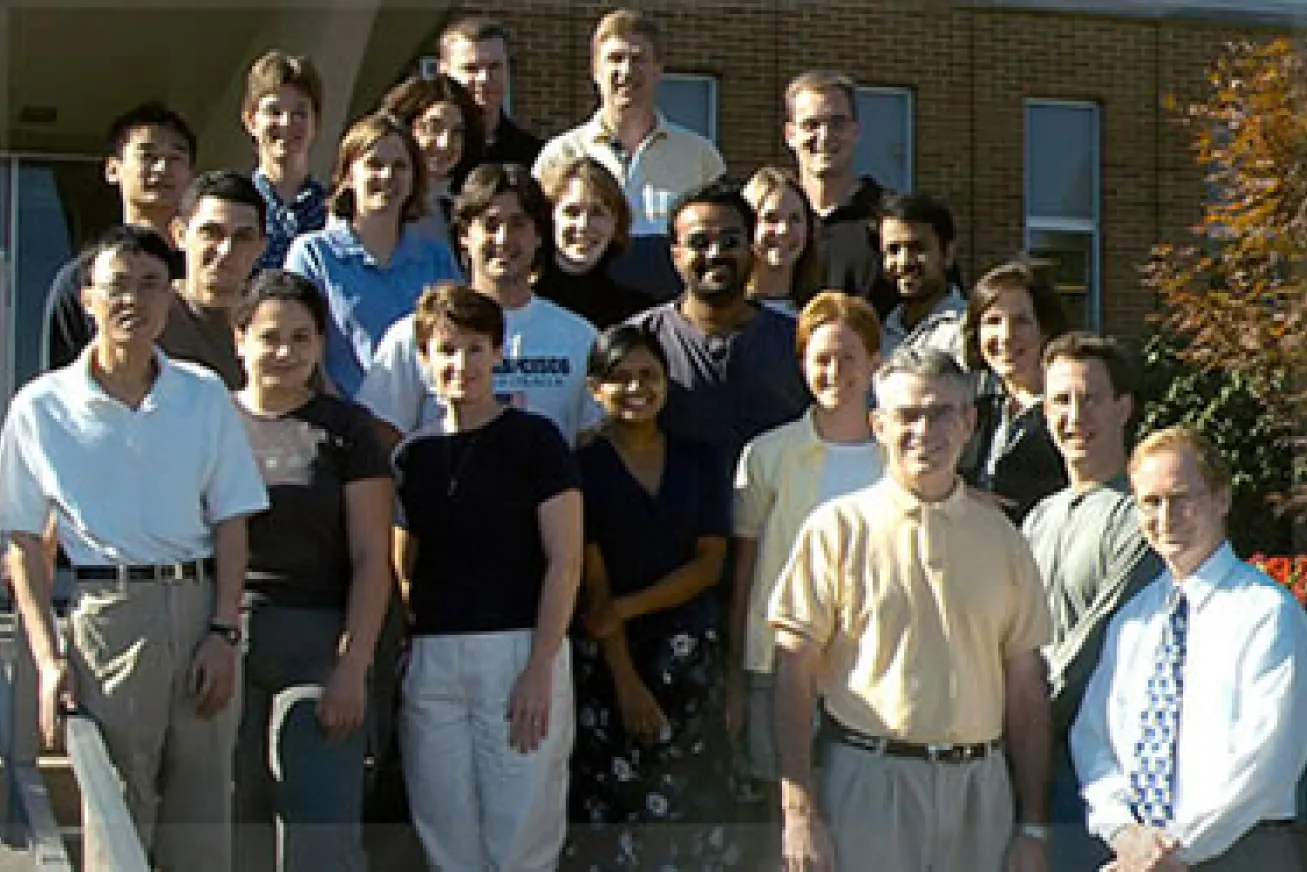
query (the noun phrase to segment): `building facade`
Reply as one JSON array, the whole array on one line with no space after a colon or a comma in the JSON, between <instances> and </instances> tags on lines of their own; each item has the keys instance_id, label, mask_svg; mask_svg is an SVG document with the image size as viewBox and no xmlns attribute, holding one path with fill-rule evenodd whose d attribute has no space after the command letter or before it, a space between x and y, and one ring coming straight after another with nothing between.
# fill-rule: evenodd
<instances>
[{"instance_id":1,"label":"building facade","mask_svg":"<svg viewBox=\"0 0 1307 872\"><path fill-rule=\"evenodd\" d=\"M761 163L790 163L782 138L781 93L788 79L809 68L842 69L857 81L864 136L859 165L891 187L936 194L951 204L959 225L959 261L968 279L1023 248L1050 259L1077 323L1137 336L1159 304L1138 279L1153 242L1181 238L1198 217L1206 185L1191 156L1187 135L1163 106L1168 95L1182 102L1199 95L1208 66L1231 40L1273 38L1307 24L1307 12L1290 0L1180 2L1113 0L875 0L660 0L635 4L655 15L668 33L662 102L668 114L716 139L733 175L743 178ZM410 0L326 0L312 9L286 0L261 10L200 4L184 8L143 3L81 8L21 2L0 10L0 35L9 51L0 111L9 122L0 135L0 336L0 390L6 396L36 369L43 292L54 270L95 228L113 220L117 206L96 165L104 129L114 115L142 99L161 97L191 119L201 136L199 166L250 167L253 157L238 120L243 70L251 58L273 45L312 55L325 72L329 96L315 162L320 176L328 175L336 137L348 119L368 109L387 86L434 51L435 35L453 18L480 13L498 16L514 33L513 113L543 136L568 128L592 113L597 100L587 70L592 24L614 4L579 0L488 0L478 3L421 3Z\"/></svg>"}]
</instances>

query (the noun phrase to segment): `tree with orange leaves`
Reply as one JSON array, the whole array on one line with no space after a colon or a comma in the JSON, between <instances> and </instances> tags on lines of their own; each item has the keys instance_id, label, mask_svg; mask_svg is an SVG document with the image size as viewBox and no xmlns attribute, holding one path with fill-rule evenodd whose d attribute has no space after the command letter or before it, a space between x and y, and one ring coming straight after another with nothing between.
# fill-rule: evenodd
<instances>
[{"instance_id":1,"label":"tree with orange leaves","mask_svg":"<svg viewBox=\"0 0 1307 872\"><path fill-rule=\"evenodd\" d=\"M1290 466L1287 488L1265 497L1300 524L1307 520L1307 460L1302 449L1307 417L1307 51L1287 38L1261 44L1237 43L1212 66L1204 99L1177 110L1180 119L1192 133L1196 160L1206 173L1210 192L1192 242L1158 244L1145 271L1145 281L1165 302L1164 328L1185 339L1179 353L1185 362L1202 373L1228 374L1259 402L1266 420L1256 422L1281 443L1277 456ZM1192 417L1202 426L1202 407Z\"/></svg>"}]
</instances>

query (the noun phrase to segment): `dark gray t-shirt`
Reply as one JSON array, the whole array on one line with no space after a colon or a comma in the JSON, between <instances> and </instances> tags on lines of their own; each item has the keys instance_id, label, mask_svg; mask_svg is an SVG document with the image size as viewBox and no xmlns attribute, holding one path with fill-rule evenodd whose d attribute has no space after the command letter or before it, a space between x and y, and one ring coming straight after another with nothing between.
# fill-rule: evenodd
<instances>
[{"instance_id":1,"label":"dark gray t-shirt","mask_svg":"<svg viewBox=\"0 0 1307 872\"><path fill-rule=\"evenodd\" d=\"M1062 741L1077 714L1087 683L1099 660L1106 626L1122 605L1163 572L1164 566L1142 537L1135 503L1123 474L1081 493L1066 487L1038 503L1026 518L1022 529L1029 542L1046 589L1053 621L1053 641L1048 652L1055 734Z\"/></svg>"},{"instance_id":2,"label":"dark gray t-shirt","mask_svg":"<svg viewBox=\"0 0 1307 872\"><path fill-rule=\"evenodd\" d=\"M294 411L276 418L256 416L236 403L269 494L271 508L248 519L249 553L247 591L278 605L313 607L345 607L352 576L345 498L345 486L359 480L391 477L389 460L368 412L355 404L333 396L319 395Z\"/></svg>"},{"instance_id":3,"label":"dark gray t-shirt","mask_svg":"<svg viewBox=\"0 0 1307 872\"><path fill-rule=\"evenodd\" d=\"M795 352L795 320L758 305L754 318L739 332L730 336L707 336L685 319L675 300L636 316L631 322L655 334L669 358L670 385L662 422L669 435L716 446L731 469L743 446L756 435L801 416L811 401Z\"/></svg>"}]
</instances>

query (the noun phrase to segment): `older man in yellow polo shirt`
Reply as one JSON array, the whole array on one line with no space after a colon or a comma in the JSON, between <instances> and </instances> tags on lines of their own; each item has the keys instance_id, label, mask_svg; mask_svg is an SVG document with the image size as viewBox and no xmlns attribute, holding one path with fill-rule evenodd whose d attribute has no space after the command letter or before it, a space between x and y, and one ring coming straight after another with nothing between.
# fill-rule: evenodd
<instances>
[{"instance_id":1,"label":"older man in yellow polo shirt","mask_svg":"<svg viewBox=\"0 0 1307 872\"><path fill-rule=\"evenodd\" d=\"M777 731L780 738L784 869L895 872L1044 872L1047 868L1047 789L1051 735L1048 689L1039 648L1051 639L1051 623L1038 573L1025 541L1000 512L969 494L953 471L975 421L965 377L951 358L939 352L902 349L876 376L877 409L872 424L887 456L887 477L872 487L832 501L815 511L804 527L768 612L778 635ZM814 692L824 697L820 784L813 778L811 716Z\"/></svg>"}]
</instances>

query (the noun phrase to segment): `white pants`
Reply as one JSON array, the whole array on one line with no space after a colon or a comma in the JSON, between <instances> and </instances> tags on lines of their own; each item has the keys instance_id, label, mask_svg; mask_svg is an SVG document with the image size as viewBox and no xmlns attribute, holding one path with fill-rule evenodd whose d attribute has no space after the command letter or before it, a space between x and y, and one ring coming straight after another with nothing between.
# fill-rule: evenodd
<instances>
[{"instance_id":1,"label":"white pants","mask_svg":"<svg viewBox=\"0 0 1307 872\"><path fill-rule=\"evenodd\" d=\"M522 754L509 745L508 699L530 653L533 632L524 630L497 633L415 637L403 690L400 733L405 778L413 821L431 866L445 872L547 872L555 869L565 836L568 762L576 732L569 646L565 640L556 658L549 733L534 753Z\"/></svg>"}]
</instances>

